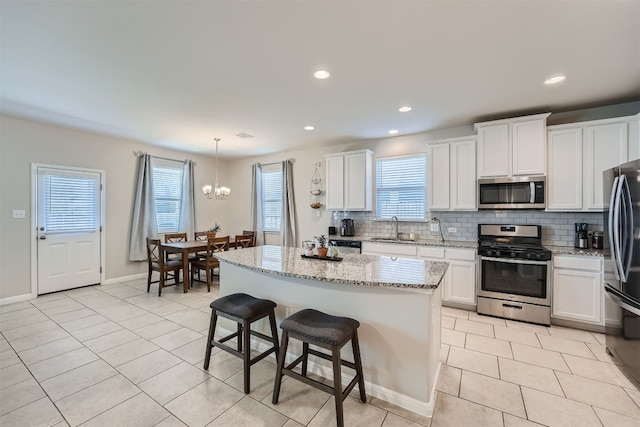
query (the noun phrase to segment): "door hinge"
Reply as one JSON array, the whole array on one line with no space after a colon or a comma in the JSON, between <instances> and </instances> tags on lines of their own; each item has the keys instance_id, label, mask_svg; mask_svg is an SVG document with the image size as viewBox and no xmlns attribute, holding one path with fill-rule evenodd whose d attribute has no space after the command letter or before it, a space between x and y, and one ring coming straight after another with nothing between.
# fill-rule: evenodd
<instances>
[{"instance_id":1,"label":"door hinge","mask_svg":"<svg viewBox=\"0 0 640 427\"><path fill-rule=\"evenodd\" d=\"M100 273L102 273L102 269L103 270L101 265L100 269Z\"/></svg>"},{"instance_id":2,"label":"door hinge","mask_svg":"<svg viewBox=\"0 0 640 427\"><path fill-rule=\"evenodd\" d=\"M103 227L101 224L99 231L102 232L103 231Z\"/></svg>"},{"instance_id":3,"label":"door hinge","mask_svg":"<svg viewBox=\"0 0 640 427\"><path fill-rule=\"evenodd\" d=\"M103 184L100 184L100 191L104 190L103 189Z\"/></svg>"}]
</instances>

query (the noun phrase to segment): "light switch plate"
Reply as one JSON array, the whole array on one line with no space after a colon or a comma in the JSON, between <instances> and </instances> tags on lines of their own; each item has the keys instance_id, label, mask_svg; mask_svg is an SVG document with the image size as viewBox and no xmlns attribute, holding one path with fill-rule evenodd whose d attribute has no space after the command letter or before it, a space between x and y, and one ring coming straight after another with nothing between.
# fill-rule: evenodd
<instances>
[{"instance_id":1,"label":"light switch plate","mask_svg":"<svg viewBox=\"0 0 640 427\"><path fill-rule=\"evenodd\" d=\"M12 218L17 219L27 218L26 217L26 211L24 210L13 210L12 213Z\"/></svg>"},{"instance_id":2,"label":"light switch plate","mask_svg":"<svg viewBox=\"0 0 640 427\"><path fill-rule=\"evenodd\" d=\"M430 224L430 231L439 231L439 224L435 223L434 224Z\"/></svg>"},{"instance_id":3,"label":"light switch plate","mask_svg":"<svg viewBox=\"0 0 640 427\"><path fill-rule=\"evenodd\" d=\"M449 227L448 230L449 233L455 233L457 232L457 228L455 227Z\"/></svg>"}]
</instances>

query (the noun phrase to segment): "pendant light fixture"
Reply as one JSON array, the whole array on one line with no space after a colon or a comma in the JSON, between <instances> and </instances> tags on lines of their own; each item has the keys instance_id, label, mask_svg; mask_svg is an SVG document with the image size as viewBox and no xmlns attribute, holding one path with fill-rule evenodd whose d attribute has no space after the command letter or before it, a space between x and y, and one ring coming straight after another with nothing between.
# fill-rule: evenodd
<instances>
[{"instance_id":1,"label":"pendant light fixture","mask_svg":"<svg viewBox=\"0 0 640 427\"><path fill-rule=\"evenodd\" d=\"M214 186L208 185L203 186L202 190L209 200L215 198L215 199L222 200L226 199L230 194L230 188L224 186L220 187L218 180L218 144L220 140L219 138L215 138L216 146L216 169Z\"/></svg>"}]
</instances>

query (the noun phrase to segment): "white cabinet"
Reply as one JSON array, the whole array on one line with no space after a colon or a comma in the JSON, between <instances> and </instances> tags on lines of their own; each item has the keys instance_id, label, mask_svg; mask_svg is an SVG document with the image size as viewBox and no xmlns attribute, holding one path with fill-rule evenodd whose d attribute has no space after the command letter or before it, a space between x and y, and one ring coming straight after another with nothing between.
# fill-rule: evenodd
<instances>
[{"instance_id":1,"label":"white cabinet","mask_svg":"<svg viewBox=\"0 0 640 427\"><path fill-rule=\"evenodd\" d=\"M602 171L632 159L636 155L640 156L640 146L637 140L638 117L621 117L612 119L552 126L548 127L548 150L547 210L558 211L601 211L608 201L603 201L603 188Z\"/></svg>"},{"instance_id":2,"label":"white cabinet","mask_svg":"<svg viewBox=\"0 0 640 427\"><path fill-rule=\"evenodd\" d=\"M428 168L427 191L429 210L435 211L442 210L460 211L477 209L476 196L476 144L475 139L463 138L435 141L428 146Z\"/></svg>"},{"instance_id":3,"label":"white cabinet","mask_svg":"<svg viewBox=\"0 0 640 427\"><path fill-rule=\"evenodd\" d=\"M585 177L584 196L587 210L602 210L604 206L603 197L603 171L619 164L627 161L627 128L628 124L625 120L624 122L588 126L584 129L586 145L586 155L584 167Z\"/></svg>"},{"instance_id":4,"label":"white cabinet","mask_svg":"<svg viewBox=\"0 0 640 427\"><path fill-rule=\"evenodd\" d=\"M447 248L418 247L418 258L436 261L445 261L450 264L443 279L443 291L442 295L443 301L468 306L476 306L476 251L471 249Z\"/></svg>"},{"instance_id":5,"label":"white cabinet","mask_svg":"<svg viewBox=\"0 0 640 427\"><path fill-rule=\"evenodd\" d=\"M478 133L478 145L477 174L478 178L540 175L544 175L546 171L546 120L550 113L486 122L476 123L475 127Z\"/></svg>"},{"instance_id":6,"label":"white cabinet","mask_svg":"<svg viewBox=\"0 0 640 427\"><path fill-rule=\"evenodd\" d=\"M583 154L582 128L573 129L553 130L548 132L548 165L547 190L547 210L569 211L576 210L582 210L583 202Z\"/></svg>"},{"instance_id":7,"label":"white cabinet","mask_svg":"<svg viewBox=\"0 0 640 427\"><path fill-rule=\"evenodd\" d=\"M416 257L417 249L415 245L407 244L384 243L363 241L361 250L362 254L385 256L396 256L398 257L415 259Z\"/></svg>"},{"instance_id":8,"label":"white cabinet","mask_svg":"<svg viewBox=\"0 0 640 427\"><path fill-rule=\"evenodd\" d=\"M368 211L372 210L372 180L373 152L369 150L359 150L357 151L347 152L325 155L326 161L326 206L328 210Z\"/></svg>"},{"instance_id":9,"label":"white cabinet","mask_svg":"<svg viewBox=\"0 0 640 427\"><path fill-rule=\"evenodd\" d=\"M598 325L603 325L603 294L602 257L571 256L553 256L552 317Z\"/></svg>"}]
</instances>

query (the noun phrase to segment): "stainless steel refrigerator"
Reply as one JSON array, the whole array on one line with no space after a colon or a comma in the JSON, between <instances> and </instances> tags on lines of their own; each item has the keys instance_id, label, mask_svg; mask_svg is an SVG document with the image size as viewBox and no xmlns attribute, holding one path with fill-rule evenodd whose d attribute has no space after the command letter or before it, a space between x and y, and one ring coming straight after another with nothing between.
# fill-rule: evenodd
<instances>
[{"instance_id":1,"label":"stainless steel refrigerator","mask_svg":"<svg viewBox=\"0 0 640 427\"><path fill-rule=\"evenodd\" d=\"M609 203L604 213L604 222L605 244L609 247L609 263L605 264L604 289L605 299L605 325L607 350L621 370L631 379L640 385L640 160L636 160L605 171L603 175L604 183L604 197Z\"/></svg>"}]
</instances>

